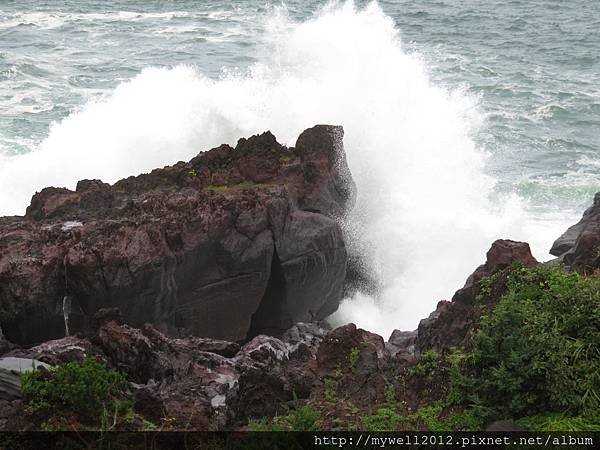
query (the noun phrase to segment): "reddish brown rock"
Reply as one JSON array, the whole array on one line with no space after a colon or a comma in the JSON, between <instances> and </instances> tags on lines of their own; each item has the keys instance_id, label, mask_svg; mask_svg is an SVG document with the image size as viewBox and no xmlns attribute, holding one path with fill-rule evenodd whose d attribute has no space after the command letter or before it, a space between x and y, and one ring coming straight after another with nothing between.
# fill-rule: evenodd
<instances>
[{"instance_id":1,"label":"reddish brown rock","mask_svg":"<svg viewBox=\"0 0 600 450\"><path fill-rule=\"evenodd\" d=\"M434 350L440 352L455 347L469 348L473 331L479 323L480 307L476 300L481 289L480 282L483 278L509 268L513 262L518 262L527 267L533 267L539 264L531 254L529 244L508 240L496 240L487 253L486 262L475 270L468 278L464 287L457 291L451 301L440 301L435 311L427 318L422 320L419 325L416 341L416 347L420 351ZM486 296L488 304L496 302L505 291L506 276L499 276L492 285L490 295Z\"/></svg>"},{"instance_id":2,"label":"reddish brown rock","mask_svg":"<svg viewBox=\"0 0 600 450\"><path fill-rule=\"evenodd\" d=\"M22 409L22 400L13 400L11 401L0 399L0 432L17 431L22 429L21 419L23 414Z\"/></svg>"},{"instance_id":3,"label":"reddish brown rock","mask_svg":"<svg viewBox=\"0 0 600 450\"><path fill-rule=\"evenodd\" d=\"M311 394L311 398L318 399L327 398L326 391L333 389L330 385L335 384L335 392L339 392L341 396L355 405L365 407L383 400L386 387L385 370L390 360L390 355L381 336L358 328L352 323L336 329L326 335L319 347L315 361L318 384Z\"/></svg>"},{"instance_id":4,"label":"reddish brown rock","mask_svg":"<svg viewBox=\"0 0 600 450\"><path fill-rule=\"evenodd\" d=\"M167 428L213 430L229 429L246 423L250 417L255 419L275 414L280 404L292 400L295 395L305 398L309 396L315 382L315 375L312 366L319 345L327 331L316 324L296 324L280 339L271 336L259 335L240 348L237 343L192 337L174 339L165 335L148 323L138 329L114 320L98 320L100 325L93 340L102 351L102 356L112 366L125 372L130 380L136 382L132 386L136 412L155 423L167 421ZM118 318L118 314L108 314L103 310L98 316Z\"/></svg>"},{"instance_id":5,"label":"reddish brown rock","mask_svg":"<svg viewBox=\"0 0 600 450\"><path fill-rule=\"evenodd\" d=\"M595 195L593 205L585 211L581 220L576 224L572 226L561 236L555 241L550 251L551 254L559 257L561 262L583 273L588 273L600 268L600 192Z\"/></svg>"},{"instance_id":6,"label":"reddish brown rock","mask_svg":"<svg viewBox=\"0 0 600 450\"><path fill-rule=\"evenodd\" d=\"M187 161L109 185L97 180L80 180L75 191L62 188L47 188L34 196L25 217L0 217L0 324L9 341L28 345L65 336L63 304L70 304L69 325L71 333L93 330L93 316L98 309L118 306L126 323L139 327L148 321L167 333L239 341L263 333L280 335L294 323L323 318L335 310L342 295L347 255L338 220L352 204L355 189L343 153L341 127L319 125L302 133L293 149L281 146L270 132L240 140L235 148L223 145Z\"/></svg>"}]
</instances>

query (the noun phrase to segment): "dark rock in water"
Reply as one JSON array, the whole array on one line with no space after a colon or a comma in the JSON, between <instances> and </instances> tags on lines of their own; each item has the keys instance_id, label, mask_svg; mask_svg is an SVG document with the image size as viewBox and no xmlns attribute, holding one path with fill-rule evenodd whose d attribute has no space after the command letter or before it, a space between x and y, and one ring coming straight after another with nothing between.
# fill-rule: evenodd
<instances>
[{"instance_id":1,"label":"dark rock in water","mask_svg":"<svg viewBox=\"0 0 600 450\"><path fill-rule=\"evenodd\" d=\"M455 347L469 348L472 332L479 322L480 309L476 299L481 287L479 283L483 278L508 268L516 261L527 267L533 267L539 264L532 255L528 244L509 240L496 240L487 253L486 263L478 267L468 278L464 287L456 292L451 301L439 301L436 310L427 318L420 321L415 345L420 352L429 350L442 351ZM492 286L488 301L493 302L497 301L504 292L505 284L505 279L501 277Z\"/></svg>"},{"instance_id":2,"label":"dark rock in water","mask_svg":"<svg viewBox=\"0 0 600 450\"><path fill-rule=\"evenodd\" d=\"M294 323L322 319L336 310L342 295L347 256L339 221L354 202L354 189L342 145L342 127L319 125L301 133L294 149L281 146L270 132L240 140L235 148L225 145L200 154L190 161L122 180L111 186L96 180L80 180L75 191L62 188L46 188L34 196L25 217L0 217L0 325L9 340L25 346L65 336L67 321L71 333L94 330L93 314L101 308L119 307L125 323L139 327L148 321L164 332L243 342L259 334L280 335Z\"/></svg>"},{"instance_id":3,"label":"dark rock in water","mask_svg":"<svg viewBox=\"0 0 600 450\"><path fill-rule=\"evenodd\" d=\"M600 267L600 192L595 195L593 205L585 211L581 220L576 224L572 226L561 236L555 241L550 251L552 255L558 256L563 263L579 271L584 272L592 271Z\"/></svg>"}]
</instances>

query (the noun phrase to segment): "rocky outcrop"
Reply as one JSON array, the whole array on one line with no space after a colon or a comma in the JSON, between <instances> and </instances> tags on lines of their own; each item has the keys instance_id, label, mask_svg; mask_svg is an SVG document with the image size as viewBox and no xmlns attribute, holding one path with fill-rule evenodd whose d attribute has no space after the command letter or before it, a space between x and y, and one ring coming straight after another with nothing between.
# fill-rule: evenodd
<instances>
[{"instance_id":1,"label":"rocky outcrop","mask_svg":"<svg viewBox=\"0 0 600 450\"><path fill-rule=\"evenodd\" d=\"M600 192L595 195L593 205L585 211L581 220L576 224L572 226L562 235L555 241L550 251L551 254L559 257L560 261L567 265L581 272L590 272L600 267Z\"/></svg>"},{"instance_id":2,"label":"rocky outcrop","mask_svg":"<svg viewBox=\"0 0 600 450\"><path fill-rule=\"evenodd\" d=\"M0 217L0 326L9 340L23 346L64 337L67 332L92 331L94 313L102 308L119 306L125 322L137 327L149 321L162 331L179 336L190 335L242 342L262 333L280 335L294 323L322 319L335 310L342 295L347 256L338 220L353 203L354 186L344 157L341 127L319 125L303 132L292 149L281 146L270 132L239 141L234 149L226 144L201 154L189 161L119 181L112 186L97 180L80 180L75 191L48 187L34 196L25 217Z\"/></svg>"},{"instance_id":3,"label":"rocky outcrop","mask_svg":"<svg viewBox=\"0 0 600 450\"><path fill-rule=\"evenodd\" d=\"M319 346L316 358L316 371L318 383L312 393L312 399L327 398L326 392L333 388L327 385L335 384L334 394L357 406L367 407L384 399L386 382L385 370L390 360L390 355L381 336L356 327L351 323L340 327L327 334Z\"/></svg>"},{"instance_id":4,"label":"rocky outcrop","mask_svg":"<svg viewBox=\"0 0 600 450\"><path fill-rule=\"evenodd\" d=\"M416 341L416 346L419 351L433 350L440 352L456 347L469 348L472 333L479 323L480 307L484 304L493 304L498 301L504 292L506 279L500 272L510 267L513 262L518 262L527 267L533 267L539 264L532 255L528 244L509 240L496 240L487 253L486 262L475 270L468 278L464 287L457 291L451 301L440 301L435 311L431 313L429 317L420 321ZM478 302L477 297L482 289L480 282L484 277L488 277L494 274L500 274L488 288L485 303Z\"/></svg>"},{"instance_id":5,"label":"rocky outcrop","mask_svg":"<svg viewBox=\"0 0 600 450\"><path fill-rule=\"evenodd\" d=\"M103 317L91 341L81 339L75 344L65 338L28 350L44 361L54 360L63 365L68 360L58 361L57 356L66 354L66 350L75 345L85 350L86 354L105 361L108 365L125 373L130 381L135 412L159 425L166 420L170 429L224 430L231 429L246 423L249 419L275 415L280 404L293 400L294 395L308 398L316 378L313 367L319 345L328 330L316 323L295 325L279 339L271 336L258 335L241 347L235 343L195 337L181 338L169 338L149 323L139 329L118 322L116 314ZM0 400L13 400L20 397L18 385L12 397Z\"/></svg>"},{"instance_id":6,"label":"rocky outcrop","mask_svg":"<svg viewBox=\"0 0 600 450\"><path fill-rule=\"evenodd\" d=\"M391 335L386 345L387 350L389 351L391 355L408 362L413 360L415 358L416 350L416 345L417 331L408 331L394 330Z\"/></svg>"}]
</instances>

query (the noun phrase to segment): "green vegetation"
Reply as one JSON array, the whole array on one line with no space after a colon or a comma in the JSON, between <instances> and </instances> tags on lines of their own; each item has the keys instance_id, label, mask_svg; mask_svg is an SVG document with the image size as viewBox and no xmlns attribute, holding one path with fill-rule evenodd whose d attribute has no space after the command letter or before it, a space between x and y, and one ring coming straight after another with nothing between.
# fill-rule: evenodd
<instances>
[{"instance_id":1,"label":"green vegetation","mask_svg":"<svg viewBox=\"0 0 600 450\"><path fill-rule=\"evenodd\" d=\"M422 354L419 363L394 379L386 379L385 400L361 411L355 407L350 417L339 411L347 411L340 407L346 400L335 398L342 393L338 381L342 378L341 368L337 369L335 379L325 379L325 396L327 401L309 403L269 422L270 429L305 429L322 424L347 429L357 426L365 430L382 431L391 430L478 431L493 420L511 420L533 431L600 431L600 277L588 277L568 272L557 266L530 269L516 265L502 273L502 287L506 278L506 290L496 305L485 309L478 331L473 336L472 347L455 349L441 354L431 351ZM398 401L415 380L421 383L425 403L415 410L410 410L403 401ZM478 300L485 302L492 295L498 280L498 274L481 281ZM352 348L347 358L352 374L360 356L359 348Z\"/></svg>"},{"instance_id":2,"label":"green vegetation","mask_svg":"<svg viewBox=\"0 0 600 450\"><path fill-rule=\"evenodd\" d=\"M250 421L249 425L250 431L310 431L320 429L318 422L321 417L321 413L315 409L309 404L301 404L295 396L291 407L286 415L280 416L276 416L271 420L263 418L257 421Z\"/></svg>"},{"instance_id":3,"label":"green vegetation","mask_svg":"<svg viewBox=\"0 0 600 450\"><path fill-rule=\"evenodd\" d=\"M293 160L296 159L296 155L292 154L285 154L281 156L280 156L279 160L282 162L288 162Z\"/></svg>"},{"instance_id":4,"label":"green vegetation","mask_svg":"<svg viewBox=\"0 0 600 450\"><path fill-rule=\"evenodd\" d=\"M362 429L372 431L391 431L398 430L400 425L405 419L393 405L378 408L374 414L367 415L362 418Z\"/></svg>"},{"instance_id":5,"label":"green vegetation","mask_svg":"<svg viewBox=\"0 0 600 450\"><path fill-rule=\"evenodd\" d=\"M338 381L330 378L327 378L324 380L324 384L327 389L325 389L324 394L325 399L329 401L333 401L337 398L337 393Z\"/></svg>"},{"instance_id":6,"label":"green vegetation","mask_svg":"<svg viewBox=\"0 0 600 450\"><path fill-rule=\"evenodd\" d=\"M216 192L226 192L230 190L231 188L230 186L224 185L223 186L209 185L210 186L206 186L204 189Z\"/></svg>"},{"instance_id":7,"label":"green vegetation","mask_svg":"<svg viewBox=\"0 0 600 450\"><path fill-rule=\"evenodd\" d=\"M72 415L89 426L105 430L113 428L119 418L128 415L131 409L131 403L127 401L125 393L128 385L125 377L92 358L88 358L81 363L71 363L53 368L48 371L38 369L22 374L22 388L27 412L41 419L52 419L53 423L44 420L41 427L52 431L56 422L66 415Z\"/></svg>"},{"instance_id":8,"label":"green vegetation","mask_svg":"<svg viewBox=\"0 0 600 450\"><path fill-rule=\"evenodd\" d=\"M596 277L584 277L572 272L566 272L558 267L530 269L514 266L508 278L507 292L489 315L482 318L481 326L474 339L474 349L471 353L454 356L456 370L451 371L452 385L452 400L471 406L478 416L484 419L522 419L521 422L537 429L558 427L579 428L598 426L600 412L600 279Z\"/></svg>"},{"instance_id":9,"label":"green vegetation","mask_svg":"<svg viewBox=\"0 0 600 450\"><path fill-rule=\"evenodd\" d=\"M421 355L418 364L410 369L410 374L414 376L422 377L430 379L433 375L437 368L439 367L440 357L438 353L434 351L427 351Z\"/></svg>"},{"instance_id":10,"label":"green vegetation","mask_svg":"<svg viewBox=\"0 0 600 450\"><path fill-rule=\"evenodd\" d=\"M494 273L490 276L484 277L479 281L479 291L476 299L479 303L486 297L490 296L492 294L492 290L495 283L502 272L500 271Z\"/></svg>"},{"instance_id":11,"label":"green vegetation","mask_svg":"<svg viewBox=\"0 0 600 450\"><path fill-rule=\"evenodd\" d=\"M434 432L457 431L474 431L482 428L482 420L476 416L473 410L456 410L444 414L444 403L441 401L437 401L429 405L423 406L413 412L407 412L399 403L389 403L383 407L377 409L375 413L367 416L363 417L362 422L363 429L371 431L418 430L426 429Z\"/></svg>"},{"instance_id":12,"label":"green vegetation","mask_svg":"<svg viewBox=\"0 0 600 450\"><path fill-rule=\"evenodd\" d=\"M552 414L542 414L534 416L524 417L516 422L530 430L547 432L562 431L600 431L600 417L589 419L581 417L568 417L558 413Z\"/></svg>"},{"instance_id":13,"label":"green vegetation","mask_svg":"<svg viewBox=\"0 0 600 450\"><path fill-rule=\"evenodd\" d=\"M357 347L353 347L350 352L349 357L349 365L352 371L354 371L357 365L358 361L360 357L360 351Z\"/></svg>"}]
</instances>

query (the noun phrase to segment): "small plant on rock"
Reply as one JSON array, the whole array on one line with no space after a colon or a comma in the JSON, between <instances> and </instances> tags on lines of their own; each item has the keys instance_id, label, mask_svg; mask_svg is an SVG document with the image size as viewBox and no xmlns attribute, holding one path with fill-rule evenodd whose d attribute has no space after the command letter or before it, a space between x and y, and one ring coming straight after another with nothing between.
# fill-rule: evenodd
<instances>
[{"instance_id":1,"label":"small plant on rock","mask_svg":"<svg viewBox=\"0 0 600 450\"><path fill-rule=\"evenodd\" d=\"M427 351L420 356L419 362L415 366L410 369L410 374L414 376L423 377L429 379L432 377L435 371L438 367L440 358L438 353L434 351Z\"/></svg>"},{"instance_id":2,"label":"small plant on rock","mask_svg":"<svg viewBox=\"0 0 600 450\"><path fill-rule=\"evenodd\" d=\"M119 416L125 415L131 409L131 403L126 398L127 380L122 374L108 368L103 364L92 358L88 358L81 363L74 362L48 370L36 370L22 374L22 388L27 411L35 416L50 418L55 422L66 414L70 414L83 423L99 429L113 429Z\"/></svg>"}]
</instances>

